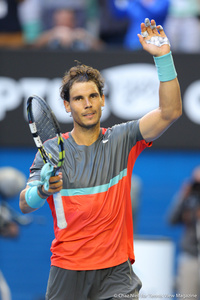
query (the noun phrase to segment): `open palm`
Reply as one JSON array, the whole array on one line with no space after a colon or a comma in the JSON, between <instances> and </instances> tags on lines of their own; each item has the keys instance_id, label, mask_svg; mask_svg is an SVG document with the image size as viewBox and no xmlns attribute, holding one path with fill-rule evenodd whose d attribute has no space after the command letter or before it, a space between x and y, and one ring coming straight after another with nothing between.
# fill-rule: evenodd
<instances>
[{"instance_id":1,"label":"open palm","mask_svg":"<svg viewBox=\"0 0 200 300\"><path fill-rule=\"evenodd\" d=\"M155 20L151 20L151 23L148 18L147 20L146 18L145 23L141 23L141 34L138 34L139 40L142 45L143 49L148 52L154 56L161 56L166 54L170 52L170 47L169 42L165 33L161 25L157 26Z\"/></svg>"}]
</instances>

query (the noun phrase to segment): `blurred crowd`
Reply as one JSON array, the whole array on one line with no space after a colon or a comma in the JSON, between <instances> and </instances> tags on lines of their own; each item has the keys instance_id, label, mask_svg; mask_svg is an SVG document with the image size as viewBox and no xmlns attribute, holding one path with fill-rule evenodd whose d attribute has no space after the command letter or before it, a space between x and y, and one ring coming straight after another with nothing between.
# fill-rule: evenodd
<instances>
[{"instance_id":1,"label":"blurred crowd","mask_svg":"<svg viewBox=\"0 0 200 300\"><path fill-rule=\"evenodd\" d=\"M176 279L174 287L177 293L181 295L185 295L184 299L187 300L200 299L200 167L198 164L192 171L190 178L184 181L179 190L174 197L170 210L169 217L169 222L173 227L178 225L182 227L182 235L180 236L180 240L178 244L178 258Z\"/></svg>"},{"instance_id":2,"label":"blurred crowd","mask_svg":"<svg viewBox=\"0 0 200 300\"><path fill-rule=\"evenodd\" d=\"M96 0L59 0L55 1L51 0L0 0L0 47L8 47L17 48L21 47L59 49L84 50L99 50L107 48L118 48L132 50L137 50L141 49L137 35L140 31L140 24L146 17L155 19L158 25L162 25L171 42L173 51L191 53L196 53L200 52L200 0Z\"/></svg>"}]
</instances>

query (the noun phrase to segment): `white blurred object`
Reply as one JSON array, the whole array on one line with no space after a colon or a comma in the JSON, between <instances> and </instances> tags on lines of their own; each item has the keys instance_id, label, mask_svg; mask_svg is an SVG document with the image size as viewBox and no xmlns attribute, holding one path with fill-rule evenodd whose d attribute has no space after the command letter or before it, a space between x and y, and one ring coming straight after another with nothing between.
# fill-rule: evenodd
<instances>
[{"instance_id":1,"label":"white blurred object","mask_svg":"<svg viewBox=\"0 0 200 300\"><path fill-rule=\"evenodd\" d=\"M199 0L170 0L170 8L164 25L164 29L166 34L169 39L171 46L172 52L174 51L188 53L199 53L200 49L200 23L198 18L200 11L200 4Z\"/></svg>"},{"instance_id":2,"label":"white blurred object","mask_svg":"<svg viewBox=\"0 0 200 300\"><path fill-rule=\"evenodd\" d=\"M166 238L162 238L143 239L139 237L135 239L134 245L136 262L133 265L134 272L138 275L143 284L140 293L141 298L151 299L152 298L162 299L163 298L167 300L173 298L173 282L174 276L173 272L174 260L174 256L175 250L174 243L170 240Z\"/></svg>"},{"instance_id":3,"label":"white blurred object","mask_svg":"<svg viewBox=\"0 0 200 300\"><path fill-rule=\"evenodd\" d=\"M11 296L10 289L1 271L0 272L0 291L1 299L4 300L11 300Z\"/></svg>"},{"instance_id":4,"label":"white blurred object","mask_svg":"<svg viewBox=\"0 0 200 300\"><path fill-rule=\"evenodd\" d=\"M21 192L21 190L25 187L26 183L26 178L24 174L18 170L12 167L4 167L0 168L0 195L5 199L11 198L14 197Z\"/></svg>"}]
</instances>

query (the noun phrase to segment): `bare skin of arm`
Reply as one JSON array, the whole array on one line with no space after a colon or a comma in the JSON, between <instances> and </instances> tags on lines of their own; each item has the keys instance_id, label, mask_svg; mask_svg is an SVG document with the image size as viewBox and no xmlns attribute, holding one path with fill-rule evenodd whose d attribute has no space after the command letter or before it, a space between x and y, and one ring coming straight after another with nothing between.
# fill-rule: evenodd
<instances>
[{"instance_id":1,"label":"bare skin of arm","mask_svg":"<svg viewBox=\"0 0 200 300\"><path fill-rule=\"evenodd\" d=\"M160 82L159 93L159 107L156 109L148 113L140 119L140 125L139 123L141 133L146 142L150 142L156 139L164 133L170 125L180 117L182 113L182 107L181 94L179 85L177 77L173 80L165 82ZM157 28L152 30L151 27L146 27L144 23L141 23L141 32L147 31L149 35L147 38L142 37L142 35L138 34L139 40L143 47L143 49L150 53L151 55L159 57L168 54L170 51L170 46L165 44L160 47L151 44L147 44L145 40L149 39L153 36L158 36L167 37L162 29L159 34ZM155 24L155 20L151 20L151 25Z\"/></svg>"}]
</instances>

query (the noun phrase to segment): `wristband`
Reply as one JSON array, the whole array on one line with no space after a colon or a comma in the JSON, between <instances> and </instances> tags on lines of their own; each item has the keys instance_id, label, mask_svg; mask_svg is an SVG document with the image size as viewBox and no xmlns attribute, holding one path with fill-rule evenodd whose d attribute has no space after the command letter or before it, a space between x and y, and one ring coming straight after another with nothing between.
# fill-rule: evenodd
<instances>
[{"instance_id":1,"label":"wristband","mask_svg":"<svg viewBox=\"0 0 200 300\"><path fill-rule=\"evenodd\" d=\"M174 64L172 55L170 50L170 52L168 54L158 57L154 57L154 61L157 69L158 75L159 80L162 82L170 81L176 78L177 76L177 75Z\"/></svg>"},{"instance_id":2,"label":"wristband","mask_svg":"<svg viewBox=\"0 0 200 300\"><path fill-rule=\"evenodd\" d=\"M37 190L37 186L33 186L28 189L27 190L25 194L25 199L28 205L32 208L39 208L43 206L46 200L46 199L41 198L38 194Z\"/></svg>"}]
</instances>

